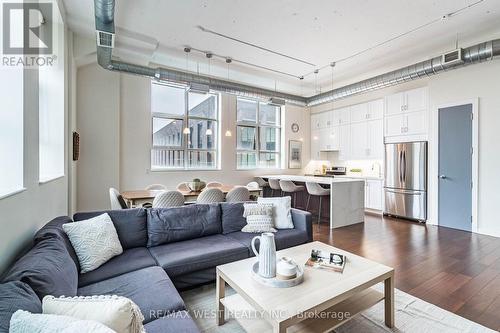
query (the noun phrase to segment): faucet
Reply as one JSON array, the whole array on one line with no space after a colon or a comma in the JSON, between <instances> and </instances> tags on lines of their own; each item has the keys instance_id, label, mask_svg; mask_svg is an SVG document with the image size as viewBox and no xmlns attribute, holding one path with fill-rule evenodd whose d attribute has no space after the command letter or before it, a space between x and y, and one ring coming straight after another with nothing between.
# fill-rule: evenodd
<instances>
[{"instance_id":1,"label":"faucet","mask_svg":"<svg viewBox=\"0 0 500 333\"><path fill-rule=\"evenodd\" d=\"M382 172L381 168L381 164L378 162L374 162L371 167L371 170L374 171L376 166L378 169L378 177L382 177L381 170Z\"/></svg>"}]
</instances>

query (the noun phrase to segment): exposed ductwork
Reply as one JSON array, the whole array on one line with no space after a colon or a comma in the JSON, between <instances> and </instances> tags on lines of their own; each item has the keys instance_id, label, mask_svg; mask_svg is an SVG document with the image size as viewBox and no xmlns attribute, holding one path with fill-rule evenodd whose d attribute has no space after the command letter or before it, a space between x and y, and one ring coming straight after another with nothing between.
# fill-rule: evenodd
<instances>
[{"instance_id":1,"label":"exposed ductwork","mask_svg":"<svg viewBox=\"0 0 500 333\"><path fill-rule=\"evenodd\" d=\"M447 63L444 56L440 56L408 66L349 85L336 89L332 90L307 98L307 105L312 106L337 100L357 94L379 89L417 79L437 74L444 71L472 64L490 60L495 56L500 55L500 39L494 40L478 44L461 50L462 62Z\"/></svg>"},{"instance_id":2,"label":"exposed ductwork","mask_svg":"<svg viewBox=\"0 0 500 333\"><path fill-rule=\"evenodd\" d=\"M434 75L444 71L488 60L500 55L500 39L493 40L468 47L461 50L461 61L447 63L444 56L440 56L408 66L349 85L312 96L308 98L261 88L183 71L164 68L155 68L128 63L112 59L112 52L115 32L114 19L115 0L94 0L96 30L97 36L97 60L99 65L108 70L123 72L152 78L163 81L192 84L208 85L211 89L221 92L242 96L267 99L274 98L284 99L288 103L304 106L312 106L326 103L358 94L379 89L428 76Z\"/></svg>"}]
</instances>

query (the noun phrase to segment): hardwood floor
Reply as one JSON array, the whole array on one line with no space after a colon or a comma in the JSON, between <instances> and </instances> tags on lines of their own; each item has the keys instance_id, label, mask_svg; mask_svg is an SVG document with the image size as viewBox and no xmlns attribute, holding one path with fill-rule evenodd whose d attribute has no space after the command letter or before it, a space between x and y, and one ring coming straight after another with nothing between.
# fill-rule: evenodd
<instances>
[{"instance_id":1,"label":"hardwood floor","mask_svg":"<svg viewBox=\"0 0 500 333\"><path fill-rule=\"evenodd\" d=\"M367 214L364 223L336 229L331 233L327 224L314 225L314 239L321 241L395 268L395 287L426 301L495 330L500 330L500 238L475 234L447 228L409 222L407 221Z\"/></svg>"}]
</instances>

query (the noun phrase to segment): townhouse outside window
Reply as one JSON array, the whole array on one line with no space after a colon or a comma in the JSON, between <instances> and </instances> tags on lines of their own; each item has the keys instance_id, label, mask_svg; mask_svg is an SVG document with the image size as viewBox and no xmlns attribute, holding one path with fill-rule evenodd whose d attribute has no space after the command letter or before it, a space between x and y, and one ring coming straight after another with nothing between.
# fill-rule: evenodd
<instances>
[{"instance_id":1,"label":"townhouse outside window","mask_svg":"<svg viewBox=\"0 0 500 333\"><path fill-rule=\"evenodd\" d=\"M152 170L199 169L216 169L218 165L218 123L219 111L217 94L207 93L201 93L190 91L187 87L170 85L152 82L151 89L152 135L152 142L151 165Z\"/></svg>"},{"instance_id":2,"label":"townhouse outside window","mask_svg":"<svg viewBox=\"0 0 500 333\"><path fill-rule=\"evenodd\" d=\"M237 98L237 169L276 168L280 168L281 138L281 107L259 101L242 98Z\"/></svg>"}]
</instances>

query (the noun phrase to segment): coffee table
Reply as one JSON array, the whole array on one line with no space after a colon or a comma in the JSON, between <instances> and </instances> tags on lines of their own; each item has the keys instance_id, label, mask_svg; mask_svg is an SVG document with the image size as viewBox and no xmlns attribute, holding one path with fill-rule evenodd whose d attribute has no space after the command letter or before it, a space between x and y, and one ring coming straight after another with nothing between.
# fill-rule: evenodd
<instances>
[{"instance_id":1,"label":"coffee table","mask_svg":"<svg viewBox=\"0 0 500 333\"><path fill-rule=\"evenodd\" d=\"M374 305L383 299L385 303L385 325L391 328L394 326L394 269L317 241L276 252L278 257L284 256L291 257L299 264L304 264L310 256L311 250L316 249L345 254L347 259L343 274L309 267L305 267L304 280L300 285L289 288L274 288L265 286L253 280L250 270L257 259L251 258L217 266L216 294L217 300L217 325L224 325L225 315L229 311L247 332L274 332L278 333L291 332L328 332L351 318L356 314ZM380 282L384 282L384 293L379 292L370 287ZM225 292L226 283L237 292L226 297Z\"/></svg>"}]
</instances>

